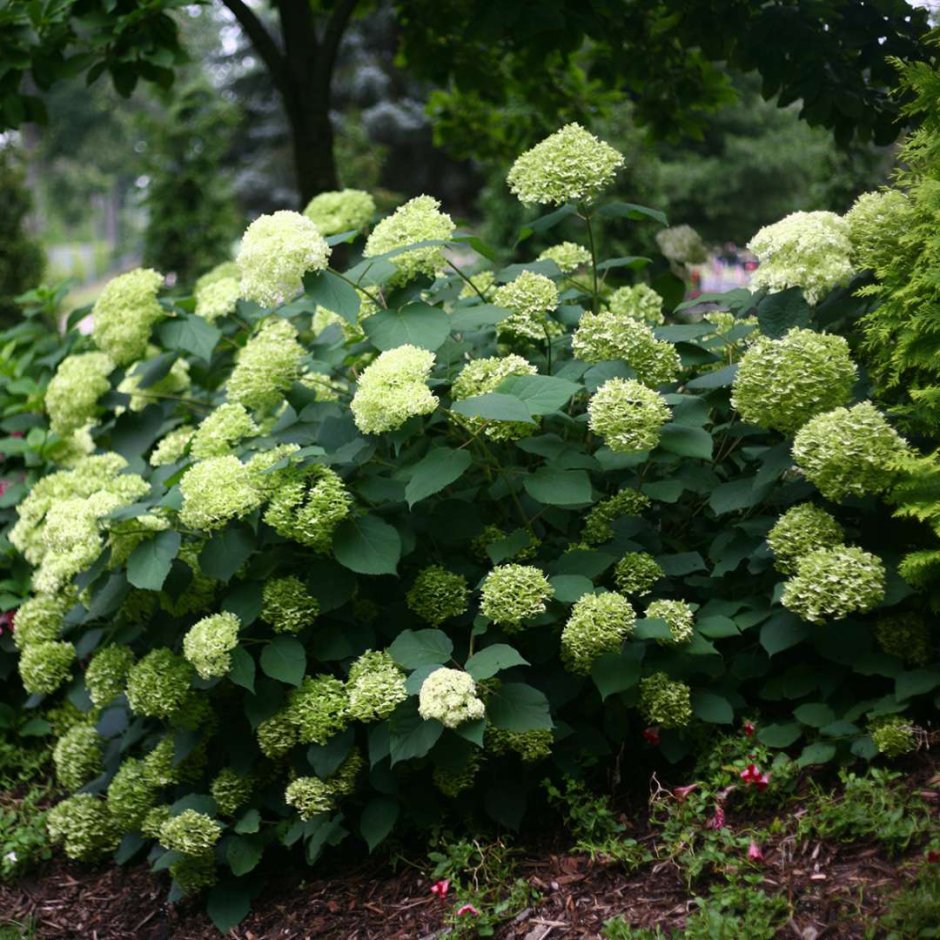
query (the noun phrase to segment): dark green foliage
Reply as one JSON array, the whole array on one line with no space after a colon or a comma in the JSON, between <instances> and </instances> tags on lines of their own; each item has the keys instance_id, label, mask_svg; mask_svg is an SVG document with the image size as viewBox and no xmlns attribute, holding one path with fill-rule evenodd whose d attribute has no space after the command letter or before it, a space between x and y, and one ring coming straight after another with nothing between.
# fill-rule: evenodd
<instances>
[{"instance_id":1,"label":"dark green foliage","mask_svg":"<svg viewBox=\"0 0 940 940\"><path fill-rule=\"evenodd\" d=\"M32 200L26 184L25 172L19 155L13 147L0 145L0 327L11 324L17 318L18 308L14 298L39 282L45 265L43 249L27 229L27 218L32 208Z\"/></svg>"}]
</instances>

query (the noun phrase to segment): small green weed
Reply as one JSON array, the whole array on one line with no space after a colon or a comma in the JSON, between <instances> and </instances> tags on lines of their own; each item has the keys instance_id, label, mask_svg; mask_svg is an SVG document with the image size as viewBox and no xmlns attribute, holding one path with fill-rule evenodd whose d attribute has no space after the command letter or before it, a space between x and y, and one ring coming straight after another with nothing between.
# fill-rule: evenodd
<instances>
[{"instance_id":1,"label":"small green weed","mask_svg":"<svg viewBox=\"0 0 940 940\"><path fill-rule=\"evenodd\" d=\"M888 912L866 934L866 940L935 940L940 937L940 863L928 861L922 865L915 881L906 887L891 900Z\"/></svg>"},{"instance_id":2,"label":"small green weed","mask_svg":"<svg viewBox=\"0 0 940 940\"><path fill-rule=\"evenodd\" d=\"M35 923L32 921L24 922L6 921L0 924L0 940L32 940L36 936Z\"/></svg>"},{"instance_id":3,"label":"small green weed","mask_svg":"<svg viewBox=\"0 0 940 940\"><path fill-rule=\"evenodd\" d=\"M657 927L652 929L633 927L622 917L617 917L606 922L601 934L607 940L669 940L669 935L664 933Z\"/></svg>"}]
</instances>

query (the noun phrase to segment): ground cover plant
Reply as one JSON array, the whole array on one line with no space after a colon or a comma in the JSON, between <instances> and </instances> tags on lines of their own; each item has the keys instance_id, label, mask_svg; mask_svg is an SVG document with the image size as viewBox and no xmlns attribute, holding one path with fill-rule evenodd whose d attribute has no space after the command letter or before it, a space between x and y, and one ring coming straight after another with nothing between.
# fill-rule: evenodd
<instances>
[{"instance_id":1,"label":"ground cover plant","mask_svg":"<svg viewBox=\"0 0 940 940\"><path fill-rule=\"evenodd\" d=\"M753 290L725 295L701 320L634 280L648 259L594 257L599 226L666 223L656 210L602 198L623 157L576 125L566 126L517 160L506 181L521 201L550 210L520 236L580 218L584 243L563 243L524 263L489 270L489 247L457 228L432 197L416 197L376 224L369 194L349 191L253 222L236 257L205 275L188 298L161 292L161 274L140 268L113 279L94 306L90 336L70 331L43 396L48 422L31 418L24 448L38 446L55 469L25 482L8 542L32 568L32 596L17 607L12 637L28 709L61 709L53 758L58 783L71 794L48 813L48 831L71 858L146 859L172 878L171 898L206 891L209 915L224 930L247 914L265 856L288 847L313 864L339 846L371 851L388 838L481 817L510 830L526 825L528 807L561 795L561 776L661 755L674 763L695 754L710 730L757 718L753 746L728 771L749 794L813 764L902 755L926 743L940 679L924 584L905 576L904 559L931 545L932 531L887 506L929 438L905 439L871 398L876 393L843 336L823 330L873 306L849 286L868 227L830 213L796 213L754 239L762 261ZM478 253L479 268L465 271L451 261L450 248ZM331 251L348 242L351 265L330 268ZM583 844L609 844L616 831L601 825ZM712 844L683 849L708 868ZM739 916L730 900L714 917Z\"/></svg>"}]
</instances>

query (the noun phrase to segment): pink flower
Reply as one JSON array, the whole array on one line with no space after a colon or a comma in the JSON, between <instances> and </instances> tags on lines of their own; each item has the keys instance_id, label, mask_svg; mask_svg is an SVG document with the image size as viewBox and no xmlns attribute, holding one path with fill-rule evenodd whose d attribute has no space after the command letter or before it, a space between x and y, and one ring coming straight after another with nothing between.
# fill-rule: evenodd
<instances>
[{"instance_id":1,"label":"pink flower","mask_svg":"<svg viewBox=\"0 0 940 940\"><path fill-rule=\"evenodd\" d=\"M2 498L10 485L9 480L0 477L0 498ZM4 455L0 454L0 459L2 459Z\"/></svg>"},{"instance_id":2,"label":"pink flower","mask_svg":"<svg viewBox=\"0 0 940 940\"><path fill-rule=\"evenodd\" d=\"M759 845L755 842L751 840L747 853L748 859L752 861L764 861L764 855Z\"/></svg>"},{"instance_id":3,"label":"pink flower","mask_svg":"<svg viewBox=\"0 0 940 940\"><path fill-rule=\"evenodd\" d=\"M747 783L755 786L758 790L762 791L768 786L770 779L770 775L761 772L755 764L751 763L744 770L740 772L740 778Z\"/></svg>"},{"instance_id":4,"label":"pink flower","mask_svg":"<svg viewBox=\"0 0 940 940\"><path fill-rule=\"evenodd\" d=\"M0 635L3 635L4 629L8 629L11 634L14 630L14 625L15 611L9 611L0 613Z\"/></svg>"},{"instance_id":5,"label":"pink flower","mask_svg":"<svg viewBox=\"0 0 940 940\"><path fill-rule=\"evenodd\" d=\"M479 912L471 903L466 903L457 910L457 916L464 916L466 915L479 916Z\"/></svg>"},{"instance_id":6,"label":"pink flower","mask_svg":"<svg viewBox=\"0 0 940 940\"><path fill-rule=\"evenodd\" d=\"M433 884L430 889L431 893L442 899L447 896L450 886L450 881L447 879L442 879Z\"/></svg>"},{"instance_id":7,"label":"pink flower","mask_svg":"<svg viewBox=\"0 0 940 940\"><path fill-rule=\"evenodd\" d=\"M655 726L652 726L645 729L642 733L642 735L649 744L655 747L660 745L660 737L659 728Z\"/></svg>"},{"instance_id":8,"label":"pink flower","mask_svg":"<svg viewBox=\"0 0 940 940\"><path fill-rule=\"evenodd\" d=\"M693 792L699 787L698 783L686 786L673 788L672 792L675 798L680 802L684 802L687 798L689 794Z\"/></svg>"},{"instance_id":9,"label":"pink flower","mask_svg":"<svg viewBox=\"0 0 940 940\"><path fill-rule=\"evenodd\" d=\"M742 727L744 735L749 738L753 736L757 727L750 721L745 721Z\"/></svg>"},{"instance_id":10,"label":"pink flower","mask_svg":"<svg viewBox=\"0 0 940 940\"><path fill-rule=\"evenodd\" d=\"M718 830L724 828L726 824L725 813L721 804L716 804L715 807L713 816L706 821L705 826L708 829Z\"/></svg>"}]
</instances>

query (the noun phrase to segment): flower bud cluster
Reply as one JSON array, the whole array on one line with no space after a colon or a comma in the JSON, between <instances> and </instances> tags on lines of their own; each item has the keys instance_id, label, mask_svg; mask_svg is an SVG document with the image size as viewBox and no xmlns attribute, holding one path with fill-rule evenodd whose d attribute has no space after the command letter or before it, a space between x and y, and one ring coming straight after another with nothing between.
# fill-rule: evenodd
<instances>
[{"instance_id":1,"label":"flower bud cluster","mask_svg":"<svg viewBox=\"0 0 940 940\"><path fill-rule=\"evenodd\" d=\"M636 614L627 599L616 593L585 594L574 605L561 634L561 659L567 670L580 675L589 675L594 661L605 653L619 651L623 641L634 629Z\"/></svg>"},{"instance_id":2,"label":"flower bud cluster","mask_svg":"<svg viewBox=\"0 0 940 940\"><path fill-rule=\"evenodd\" d=\"M523 622L545 612L547 602L554 594L553 588L541 570L532 566L513 564L506 564L495 567L485 578L481 587L481 613L503 627L508 633L517 632L523 627Z\"/></svg>"}]
</instances>

